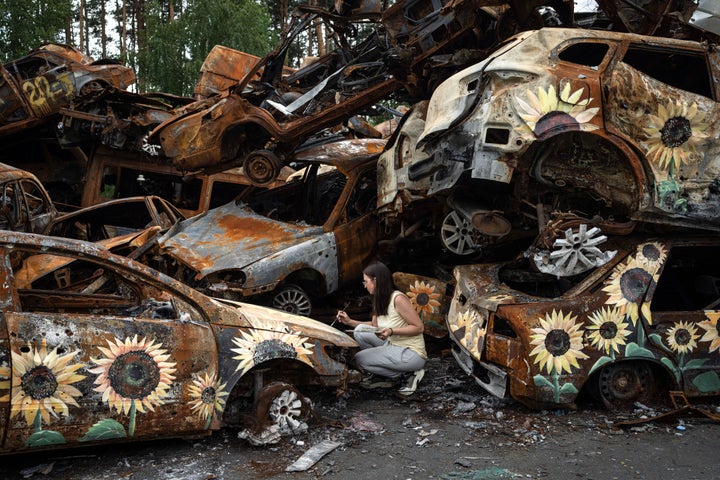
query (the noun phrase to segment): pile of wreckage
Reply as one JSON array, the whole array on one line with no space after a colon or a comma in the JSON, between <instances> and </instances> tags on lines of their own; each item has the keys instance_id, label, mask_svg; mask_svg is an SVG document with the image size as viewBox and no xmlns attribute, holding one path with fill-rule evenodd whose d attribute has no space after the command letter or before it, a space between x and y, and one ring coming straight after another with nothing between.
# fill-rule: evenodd
<instances>
[{"instance_id":1,"label":"pile of wreckage","mask_svg":"<svg viewBox=\"0 0 720 480\"><path fill-rule=\"evenodd\" d=\"M0 411L11 411L2 450L119 438L203 434L235 420L246 425L245 436L257 443L303 428L312 408L296 386L321 385L342 391L359 378L347 365L357 345L345 334L316 320L344 304L358 316L367 315L368 299L357 289L363 266L378 257L395 269L396 287L408 293L432 337L448 338L458 365L492 394L512 397L530 407L573 406L582 391L614 408L651 401L670 389L692 397L720 394L720 155L719 10L711 1L598 0L598 12L575 13L573 0L407 0L385 9L379 2L337 2L332 10L300 6L276 49L261 59L217 45L205 60L193 98L126 90L135 80L133 70L108 60L95 62L68 46L47 45L3 66L0 99L1 162L0 175L0 228L13 232L1 236L4 314L0 316ZM332 33L335 49L296 70L285 65L290 44L320 22ZM388 134L364 121L386 99L412 105ZM355 38L356 22L374 26L366 37ZM69 408L84 412L70 421Z\"/></svg>"}]
</instances>

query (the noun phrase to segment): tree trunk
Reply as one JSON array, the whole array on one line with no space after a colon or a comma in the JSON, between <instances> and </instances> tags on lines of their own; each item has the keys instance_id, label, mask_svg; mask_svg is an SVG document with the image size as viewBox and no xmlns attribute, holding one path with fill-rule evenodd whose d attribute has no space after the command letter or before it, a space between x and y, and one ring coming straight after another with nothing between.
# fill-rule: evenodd
<instances>
[{"instance_id":1,"label":"tree trunk","mask_svg":"<svg viewBox=\"0 0 720 480\"><path fill-rule=\"evenodd\" d=\"M107 58L107 33L106 26L107 14L105 0L101 0L101 7L100 13L101 17L100 19L101 47L101 54L102 58Z\"/></svg>"},{"instance_id":2,"label":"tree trunk","mask_svg":"<svg viewBox=\"0 0 720 480\"><path fill-rule=\"evenodd\" d=\"M127 38L126 40L127 32L127 20L126 1L122 0L121 21L120 46L120 56L123 63L127 63Z\"/></svg>"},{"instance_id":3,"label":"tree trunk","mask_svg":"<svg viewBox=\"0 0 720 480\"><path fill-rule=\"evenodd\" d=\"M87 54L87 50L85 47L86 42L85 41L86 36L85 21L86 11L85 0L80 0L78 16L78 23L79 21L78 32L79 37L78 44L78 48L85 51Z\"/></svg>"}]
</instances>

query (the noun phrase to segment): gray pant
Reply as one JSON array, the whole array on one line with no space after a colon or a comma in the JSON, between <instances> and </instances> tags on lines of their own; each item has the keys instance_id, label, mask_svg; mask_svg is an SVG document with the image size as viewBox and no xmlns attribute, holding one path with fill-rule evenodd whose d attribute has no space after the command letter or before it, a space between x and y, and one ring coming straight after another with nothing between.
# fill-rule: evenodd
<instances>
[{"instance_id":1,"label":"gray pant","mask_svg":"<svg viewBox=\"0 0 720 480\"><path fill-rule=\"evenodd\" d=\"M366 331L367 325L357 325L354 331L354 337L362 350L356 354L355 359L357 366L364 370L377 375L394 379L399 377L404 373L417 371L423 368L426 360L417 353L409 348L392 345L386 340L381 340L374 332Z\"/></svg>"}]
</instances>

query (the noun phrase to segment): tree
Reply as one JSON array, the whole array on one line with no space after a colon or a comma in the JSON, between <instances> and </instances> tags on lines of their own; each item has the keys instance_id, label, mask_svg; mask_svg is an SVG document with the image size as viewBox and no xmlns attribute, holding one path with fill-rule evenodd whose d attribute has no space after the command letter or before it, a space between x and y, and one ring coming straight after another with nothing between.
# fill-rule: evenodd
<instances>
[{"instance_id":1,"label":"tree","mask_svg":"<svg viewBox=\"0 0 720 480\"><path fill-rule=\"evenodd\" d=\"M65 43L69 40L65 37L67 19L72 15L72 0L0 0L0 45L2 45L0 52L0 60L5 61L23 56L30 50L48 42L56 42Z\"/></svg>"},{"instance_id":2,"label":"tree","mask_svg":"<svg viewBox=\"0 0 720 480\"><path fill-rule=\"evenodd\" d=\"M218 44L260 56L266 54L272 47L274 40L269 32L270 18L266 5L252 0L190 0L181 13L175 12L175 21L169 21L169 10L162 0L149 0L147 10L147 29L142 41L146 49L139 51L139 76L145 80L140 90L157 90L189 97L199 76L203 61L212 48Z\"/></svg>"}]
</instances>

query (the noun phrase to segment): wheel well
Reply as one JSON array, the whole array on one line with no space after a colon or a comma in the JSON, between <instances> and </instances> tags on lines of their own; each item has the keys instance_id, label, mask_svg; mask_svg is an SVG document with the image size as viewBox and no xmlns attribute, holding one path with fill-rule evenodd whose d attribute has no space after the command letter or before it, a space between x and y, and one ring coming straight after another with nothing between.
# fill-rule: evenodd
<instances>
[{"instance_id":1,"label":"wheel well","mask_svg":"<svg viewBox=\"0 0 720 480\"><path fill-rule=\"evenodd\" d=\"M590 214L608 212L615 214L630 215L638 209L644 175L641 167L630 151L626 151L608 139L599 135L578 131L563 133L544 140L533 143L523 157L519 169L526 169L531 180L537 182L538 193L548 193L579 194L595 205L599 212L585 212ZM591 208L589 205L572 206L574 210ZM521 190L526 186L521 183L517 185Z\"/></svg>"},{"instance_id":2,"label":"wheel well","mask_svg":"<svg viewBox=\"0 0 720 480\"><path fill-rule=\"evenodd\" d=\"M223 159L227 160L240 159L244 158L246 154L264 145L269 138L268 132L259 125L251 123L242 123L234 125L226 130L222 136L221 145L221 154Z\"/></svg>"},{"instance_id":3,"label":"wheel well","mask_svg":"<svg viewBox=\"0 0 720 480\"><path fill-rule=\"evenodd\" d=\"M325 296L327 292L327 287L325 278L319 271L309 268L305 268L293 272L286 277L285 278L278 288L288 284L294 284L299 286L311 296L317 298Z\"/></svg>"}]
</instances>

